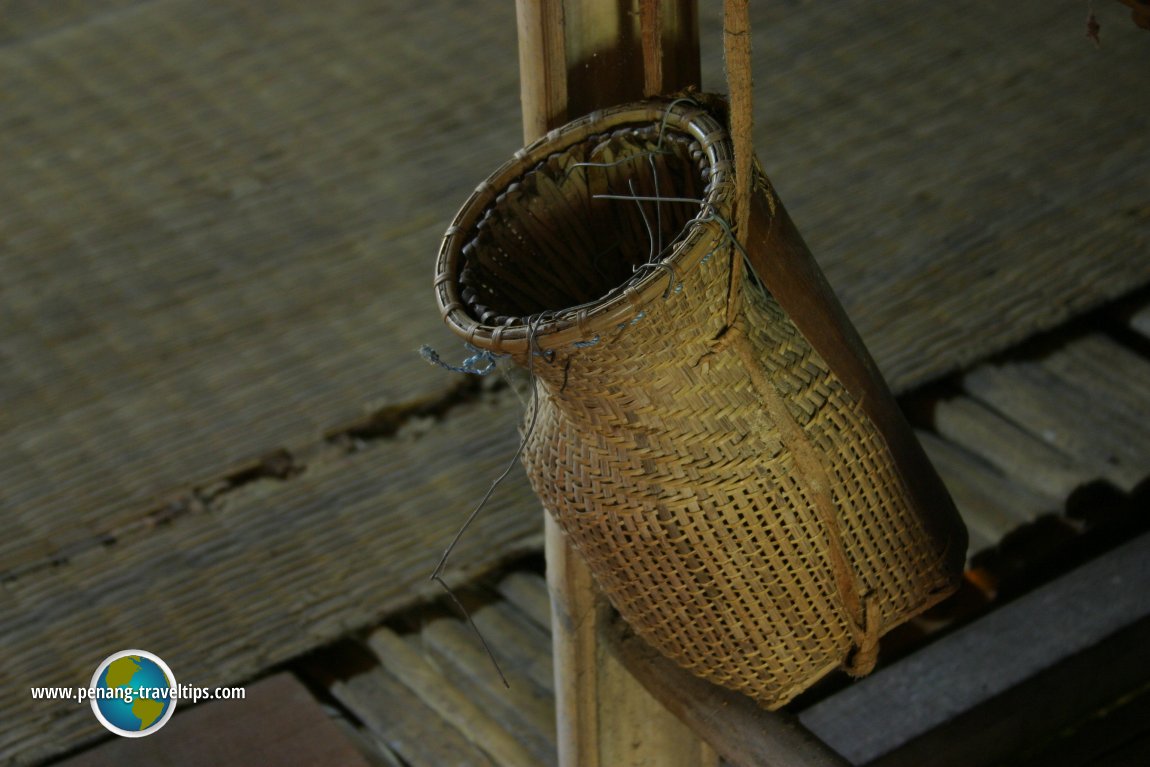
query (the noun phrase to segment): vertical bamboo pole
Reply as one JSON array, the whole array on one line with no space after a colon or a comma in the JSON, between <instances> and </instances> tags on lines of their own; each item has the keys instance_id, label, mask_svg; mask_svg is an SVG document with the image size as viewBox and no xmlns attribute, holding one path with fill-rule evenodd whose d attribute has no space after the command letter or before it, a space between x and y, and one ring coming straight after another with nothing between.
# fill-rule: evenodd
<instances>
[{"instance_id":1,"label":"vertical bamboo pole","mask_svg":"<svg viewBox=\"0 0 1150 767\"><path fill-rule=\"evenodd\" d=\"M570 119L596 109L700 83L696 0L640 0L638 15L635 0L517 0L524 136L527 143ZM546 522L547 579L551 590L560 767L718 767L718 755L644 689L619 661L606 640L611 608L596 586L586 565L548 514Z\"/></svg>"},{"instance_id":2,"label":"vertical bamboo pole","mask_svg":"<svg viewBox=\"0 0 1150 767\"><path fill-rule=\"evenodd\" d=\"M517 18L522 111L525 143L529 143L549 130L566 122L568 111L564 1L560 0L517 0Z\"/></svg>"},{"instance_id":3,"label":"vertical bamboo pole","mask_svg":"<svg viewBox=\"0 0 1150 767\"><path fill-rule=\"evenodd\" d=\"M608 637L612 609L595 585L587 566L556 524L548 517L546 535L548 580L552 598L552 626L555 663L557 732L559 767L718 767L717 753L645 689L639 681L624 667Z\"/></svg>"}]
</instances>

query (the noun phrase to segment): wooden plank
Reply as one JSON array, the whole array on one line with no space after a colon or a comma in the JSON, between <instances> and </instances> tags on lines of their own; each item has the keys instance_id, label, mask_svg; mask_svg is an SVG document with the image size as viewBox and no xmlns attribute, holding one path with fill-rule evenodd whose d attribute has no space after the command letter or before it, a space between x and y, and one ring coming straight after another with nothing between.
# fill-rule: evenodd
<instances>
[{"instance_id":1,"label":"wooden plank","mask_svg":"<svg viewBox=\"0 0 1150 767\"><path fill-rule=\"evenodd\" d=\"M1147 305L1135 311L1128 322L1131 328L1146 338L1150 339L1150 302Z\"/></svg>"},{"instance_id":2,"label":"wooden plank","mask_svg":"<svg viewBox=\"0 0 1150 767\"><path fill-rule=\"evenodd\" d=\"M368 760L370 767L408 767L394 751L357 723L352 722L340 715L330 716L332 720L348 740L352 742Z\"/></svg>"},{"instance_id":3,"label":"wooden plank","mask_svg":"<svg viewBox=\"0 0 1150 767\"><path fill-rule=\"evenodd\" d=\"M208 764L218 767L240 767L253 764L272 764L284 767L314 767L318 765L339 765L349 767L374 767L344 735L303 685L288 673L280 673L245 687L245 698L240 700L214 701L183 710L182 706L164 727L162 736L134 739L116 738L58 764L62 767L115 767L126 764L147 764L159 767L197 767Z\"/></svg>"},{"instance_id":4,"label":"wooden plank","mask_svg":"<svg viewBox=\"0 0 1150 767\"><path fill-rule=\"evenodd\" d=\"M498 592L509 602L530 618L538 627L550 632L550 597L544 577L522 570L516 570L501 579L497 586Z\"/></svg>"},{"instance_id":5,"label":"wooden plank","mask_svg":"<svg viewBox=\"0 0 1150 767\"><path fill-rule=\"evenodd\" d=\"M982 365L963 377L963 385L972 396L1006 415L1014 422L1051 446L1071 456L1098 476L1109 480L1127 492L1143 479L1150 464L1150 446L1139 418L1131 419L1131 414L1120 405L1053 374L1042 363L1027 361Z\"/></svg>"},{"instance_id":6,"label":"wooden plank","mask_svg":"<svg viewBox=\"0 0 1150 767\"><path fill-rule=\"evenodd\" d=\"M934 409L934 424L941 436L991 464L1014 483L1030 490L1049 501L1049 508L1057 508L1076 487L1097 477L1093 470L983 404L964 395L938 402Z\"/></svg>"},{"instance_id":7,"label":"wooden plank","mask_svg":"<svg viewBox=\"0 0 1150 767\"><path fill-rule=\"evenodd\" d=\"M530 751L539 765L557 764L555 708L552 691L535 684L522 664L500 662L500 668L507 681L507 687L502 684L491 659L467 624L452 618L437 618L428 623L408 639L409 643L417 643L419 648L441 672L445 683L457 688L470 700L474 701L499 721ZM544 643L538 650L545 661L550 661L550 646ZM485 635L485 641L503 647L498 638Z\"/></svg>"},{"instance_id":8,"label":"wooden plank","mask_svg":"<svg viewBox=\"0 0 1150 767\"><path fill-rule=\"evenodd\" d=\"M475 624L492 645L494 652L502 664L514 669L521 669L539 688L554 693L554 679L550 636L515 609L504 603L497 602L478 608L472 615Z\"/></svg>"},{"instance_id":9,"label":"wooden plank","mask_svg":"<svg viewBox=\"0 0 1150 767\"><path fill-rule=\"evenodd\" d=\"M381 628L371 634L367 642L383 668L398 679L441 718L474 743L501 767L532 767L537 764L537 756L508 729L503 722L456 687L428 661L427 657L389 629Z\"/></svg>"},{"instance_id":10,"label":"wooden plank","mask_svg":"<svg viewBox=\"0 0 1150 767\"><path fill-rule=\"evenodd\" d=\"M920 431L916 435L952 496L971 537L967 552L972 554L989 545L996 543L1009 532L1021 524L1032 520L1041 514L1058 511L1058 505L1045 496L1033 492L1002 475L975 454L929 433Z\"/></svg>"},{"instance_id":11,"label":"wooden plank","mask_svg":"<svg viewBox=\"0 0 1150 767\"><path fill-rule=\"evenodd\" d=\"M1104 407L1118 418L1136 422L1150 413L1150 385L1137 385L1150 381L1150 360L1115 340L1101 334L1092 334L1071 341L1041 360L1041 366L1069 385L1079 390L1091 403L1093 409ZM1145 458L1150 459L1150 439L1143 440ZM1141 467L1150 474L1150 460Z\"/></svg>"},{"instance_id":12,"label":"wooden plank","mask_svg":"<svg viewBox=\"0 0 1150 767\"><path fill-rule=\"evenodd\" d=\"M988 767L1001 764L1014 764L1035 744L1048 741L1083 718L1115 703L1146 683L1145 647L1150 635L1150 620L1143 619L1101 640L1087 649L1035 674L1024 682L973 710L962 713L935 732L911 741L892 753L876 761L873 767L915 767L929 761L943 767ZM1119 759L1085 763L1091 767L1096 764L1130 764ZM934 754L946 754L936 761Z\"/></svg>"},{"instance_id":13,"label":"wooden plank","mask_svg":"<svg viewBox=\"0 0 1150 767\"><path fill-rule=\"evenodd\" d=\"M1145 535L1006 605L800 713L800 721L855 764L976 766L1002 763L1023 746L1037 742L1121 695L1150 681L1150 668L1144 663L1144 645L1150 634L1150 535Z\"/></svg>"},{"instance_id":14,"label":"wooden plank","mask_svg":"<svg viewBox=\"0 0 1150 767\"><path fill-rule=\"evenodd\" d=\"M638 678L648 691L710 744L726 763L736 767L849 767L849 763L810 733L789 712L767 712L744 695L709 683L676 666L633 634L622 621L616 618L609 633L610 650L631 674Z\"/></svg>"},{"instance_id":15,"label":"wooden plank","mask_svg":"<svg viewBox=\"0 0 1150 767\"><path fill-rule=\"evenodd\" d=\"M933 417L940 434L998 468L1007 478L1049 500L1049 510L1057 509L1075 488L1103 477L1129 491L1150 472L1150 442L1137 426L1150 411L1150 390L1133 383L1150 379L1150 362L1127 347L1098 333L1075 338L1037 357L980 366L964 376L964 382L975 398L964 396L938 402Z\"/></svg>"},{"instance_id":16,"label":"wooden plank","mask_svg":"<svg viewBox=\"0 0 1150 767\"><path fill-rule=\"evenodd\" d=\"M391 673L378 666L373 666L347 678L334 682L330 688L337 700L355 715L378 740L401 757L407 766L464 764L479 767L501 767L468 738L446 722L429 705Z\"/></svg>"}]
</instances>

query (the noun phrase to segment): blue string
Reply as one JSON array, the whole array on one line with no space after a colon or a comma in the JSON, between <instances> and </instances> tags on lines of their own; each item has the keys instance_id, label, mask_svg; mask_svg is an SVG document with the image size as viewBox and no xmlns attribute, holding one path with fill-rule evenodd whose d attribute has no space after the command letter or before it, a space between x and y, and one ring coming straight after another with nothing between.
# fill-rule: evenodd
<instances>
[{"instance_id":1,"label":"blue string","mask_svg":"<svg viewBox=\"0 0 1150 767\"><path fill-rule=\"evenodd\" d=\"M572 343L573 347L582 349L592 347L600 342L600 337L597 333L593 338L585 341L577 341Z\"/></svg>"},{"instance_id":2,"label":"blue string","mask_svg":"<svg viewBox=\"0 0 1150 767\"><path fill-rule=\"evenodd\" d=\"M496 369L498 355L488 350L479 349L470 344L464 346L473 354L464 360L458 367L444 362L433 348L424 344L420 349L420 355L430 363L447 370L453 372L484 376L488 375Z\"/></svg>"}]
</instances>

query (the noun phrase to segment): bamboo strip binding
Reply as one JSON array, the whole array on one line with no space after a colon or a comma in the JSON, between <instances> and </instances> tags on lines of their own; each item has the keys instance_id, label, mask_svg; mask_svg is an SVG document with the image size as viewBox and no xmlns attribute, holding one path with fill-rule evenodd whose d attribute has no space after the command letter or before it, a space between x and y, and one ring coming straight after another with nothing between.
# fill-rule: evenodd
<instances>
[{"instance_id":1,"label":"bamboo strip binding","mask_svg":"<svg viewBox=\"0 0 1150 767\"><path fill-rule=\"evenodd\" d=\"M535 492L588 562L608 598L639 634L673 660L699 676L746 693L768 708L780 706L835 667L863 674L873 665L880 634L945 597L956 587L965 551L965 532L949 500L762 173L757 170L746 240L753 273L742 270L736 321L725 319L732 267L742 255L729 230L735 191L731 143L722 120L697 103L646 102L599 112L561 128L521 151L473 193L448 231L437 262L436 295L446 323L469 343L532 368L538 390L522 457ZM703 203L621 201L614 196L702 199Z\"/></svg>"}]
</instances>

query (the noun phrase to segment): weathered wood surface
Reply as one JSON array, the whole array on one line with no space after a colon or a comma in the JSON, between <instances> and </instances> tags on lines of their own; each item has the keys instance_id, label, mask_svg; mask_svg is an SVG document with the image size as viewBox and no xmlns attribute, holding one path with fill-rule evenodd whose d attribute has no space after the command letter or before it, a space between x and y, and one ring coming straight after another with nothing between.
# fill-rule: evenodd
<instances>
[{"instance_id":1,"label":"weathered wood surface","mask_svg":"<svg viewBox=\"0 0 1150 767\"><path fill-rule=\"evenodd\" d=\"M1125 694L1144 688L1150 678L1144 650L1150 627L1150 536L1145 535L942 638L924 649L799 714L802 722L855 764L955 767L1016 763L1019 752L1055 735L1058 731Z\"/></svg>"},{"instance_id":2,"label":"weathered wood surface","mask_svg":"<svg viewBox=\"0 0 1150 767\"><path fill-rule=\"evenodd\" d=\"M1078 332L1053 348L1038 349L983 364L954 379L961 392L940 400L933 407L933 424L938 434L920 433L919 437L953 496L971 533L971 553L994 543L1015 528L1042 515L1061 513L1072 490L1100 479L1129 494L1150 475L1150 440L1144 427L1150 412L1150 359L1131 346L1099 331Z\"/></svg>"},{"instance_id":3,"label":"weathered wood surface","mask_svg":"<svg viewBox=\"0 0 1150 767\"><path fill-rule=\"evenodd\" d=\"M1150 444L1146 430L1146 414L1150 412L1150 361L1102 335L1082 338L1038 360L1016 360L980 366L963 377L963 385L973 398L1000 412L1009 413L1012 421L1057 454L1072 460L1077 465L1080 479L1103 477L1127 492L1145 478L1150 461ZM1010 456L987 456L1001 465L1009 464Z\"/></svg>"},{"instance_id":4,"label":"weathered wood surface","mask_svg":"<svg viewBox=\"0 0 1150 767\"><path fill-rule=\"evenodd\" d=\"M452 617L444 617L432 621L422 628L418 637L418 647L443 676L439 682L456 688L509 731L528 750L536 764L554 764L556 759L555 716L553 689L535 683L526 669L537 658L550 657L549 644L533 642L531 636L484 634L486 643L509 648L514 654L509 663L508 652L503 652L502 671L515 674L506 687L501 684L493 665L467 624Z\"/></svg>"},{"instance_id":5,"label":"weathered wood surface","mask_svg":"<svg viewBox=\"0 0 1150 767\"><path fill-rule=\"evenodd\" d=\"M420 691L422 700L440 717L469 738L483 739L482 746L496 764L508 767L536 767L542 755L508 729L505 723L479 701L467 695L457 685L446 683L445 677L420 650L387 628L379 628L367 640L375 655L385 669L408 688Z\"/></svg>"},{"instance_id":6,"label":"weathered wood surface","mask_svg":"<svg viewBox=\"0 0 1150 767\"><path fill-rule=\"evenodd\" d=\"M472 739L445 723L431 706L393 674L381 666L372 666L367 670L333 684L330 690L340 703L352 712L370 734L388 750L400 756L406 765L431 765L464 764L479 767L498 767L498 763L494 761Z\"/></svg>"},{"instance_id":7,"label":"weathered wood surface","mask_svg":"<svg viewBox=\"0 0 1150 767\"><path fill-rule=\"evenodd\" d=\"M344 767L379 767L378 763L369 761L302 684L289 673L282 672L247 687L243 700L222 700L201 704L164 724L163 736L140 739L117 738L60 763L58 767L116 767L127 764L145 764L160 767L247 767L254 764L281 767L318 767L325 765Z\"/></svg>"},{"instance_id":8,"label":"weathered wood surface","mask_svg":"<svg viewBox=\"0 0 1150 767\"><path fill-rule=\"evenodd\" d=\"M1147 304L1134 313L1130 319L1130 327L1137 332L1146 338L1150 340L1150 304Z\"/></svg>"},{"instance_id":9,"label":"weathered wood surface","mask_svg":"<svg viewBox=\"0 0 1150 767\"><path fill-rule=\"evenodd\" d=\"M515 449L518 399L507 389L500 398L465 408L438 424L413 422L391 439L365 444L358 453L315 458L303 473L286 481L271 479L253 482L216 497L210 507L193 510L72 558L68 563L7 583L1 594L4 622L0 675L6 694L0 702L0 755L33 758L102 733L86 707L28 701L31 684L86 685L99 662L116 649L138 647L158 653L180 678L215 686L241 680L411 604L443 594L428 578L442 549L459 524L459 514L428 513L428 509L464 509L482 494ZM508 483L461 543L445 578L456 585L473 579L497 559L542 547L542 521L526 483Z\"/></svg>"},{"instance_id":10,"label":"weathered wood surface","mask_svg":"<svg viewBox=\"0 0 1150 767\"><path fill-rule=\"evenodd\" d=\"M0 758L24 759L65 749L98 732L88 714L28 702L28 684L81 684L106 654L135 644L160 653L179 674L230 683L426 595L425 569L514 446L515 405L460 404L437 423L422 418L424 444L388 438L389 426L448 391L456 379L423 364L413 352L422 343L455 350L431 307L429 265L443 226L470 189L520 143L515 56L514 8L433 1L399 9L363 3L260 0L248 3L102 0L82 3L8 3L0 26L0 515L6 535L0 545ZM1080 13L1033 0L1008 6L969 3L755 4L758 153L894 388L904 390L1150 279L1144 180L1150 173L1145 38L1121 18L1108 22L1101 52L1082 41ZM523 486L513 483L456 561L463 572L479 571L520 547L538 545L539 515ZM345 457L324 441L358 423L383 436L368 451ZM718 51L716 4L703 4L703 51ZM719 87L717 56L704 59L704 85Z\"/></svg>"},{"instance_id":11,"label":"weathered wood surface","mask_svg":"<svg viewBox=\"0 0 1150 767\"><path fill-rule=\"evenodd\" d=\"M940 402L935 408L935 425L942 437L976 457L988 472L996 468L1007 478L1033 492L1021 506L1012 498L1001 499L1023 513L1049 510L1083 482L1097 478L1098 474L1005 416L982 401L964 395Z\"/></svg>"},{"instance_id":12,"label":"weathered wood surface","mask_svg":"<svg viewBox=\"0 0 1150 767\"><path fill-rule=\"evenodd\" d=\"M445 614L434 608L407 616L410 630L376 629L357 653L345 646L308 660L305 665L314 682L329 689L381 746L381 753L392 754L413 767L453 764L557 765L555 709L550 670L551 639L530 605L547 600L547 586L540 575L518 570L497 585L499 592L515 594L515 602L472 591L460 592L508 680L509 687L504 687L489 657L485 654L470 627L456 614Z\"/></svg>"},{"instance_id":13,"label":"weathered wood surface","mask_svg":"<svg viewBox=\"0 0 1150 767\"><path fill-rule=\"evenodd\" d=\"M627 671L641 681L648 691L711 746L730 767L851 767L849 763L810 733L788 711L767 712L746 696L702 680L676 665L637 637L616 615L609 628L607 639L608 650Z\"/></svg>"},{"instance_id":14,"label":"weathered wood surface","mask_svg":"<svg viewBox=\"0 0 1150 767\"><path fill-rule=\"evenodd\" d=\"M1060 500L1052 500L1031 491L1024 486L999 473L976 453L927 432L919 432L919 439L955 502L969 533L968 553L974 553L998 541L1012 529L1045 513L1058 511Z\"/></svg>"}]
</instances>

